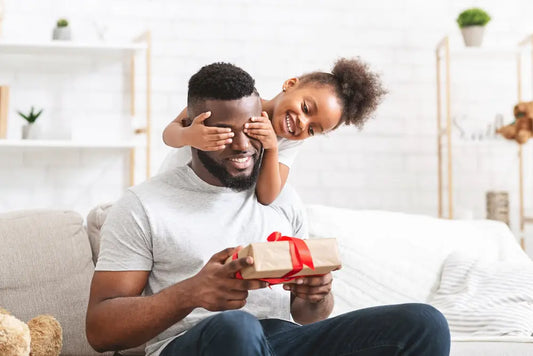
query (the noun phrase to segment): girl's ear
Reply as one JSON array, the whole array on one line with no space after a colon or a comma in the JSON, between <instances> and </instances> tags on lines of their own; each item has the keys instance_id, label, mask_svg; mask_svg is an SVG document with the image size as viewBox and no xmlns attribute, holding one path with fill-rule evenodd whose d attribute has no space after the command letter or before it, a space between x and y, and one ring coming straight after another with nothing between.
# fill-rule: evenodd
<instances>
[{"instance_id":1,"label":"girl's ear","mask_svg":"<svg viewBox=\"0 0 533 356\"><path fill-rule=\"evenodd\" d=\"M287 89L292 87L296 85L299 81L299 79L297 78L291 78L289 79L288 79L283 83L282 90L285 92Z\"/></svg>"}]
</instances>

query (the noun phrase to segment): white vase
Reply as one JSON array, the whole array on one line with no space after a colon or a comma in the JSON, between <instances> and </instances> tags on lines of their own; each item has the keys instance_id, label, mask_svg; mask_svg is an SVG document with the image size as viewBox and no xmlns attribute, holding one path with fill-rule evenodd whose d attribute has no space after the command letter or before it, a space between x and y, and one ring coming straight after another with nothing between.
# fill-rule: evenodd
<instances>
[{"instance_id":1,"label":"white vase","mask_svg":"<svg viewBox=\"0 0 533 356\"><path fill-rule=\"evenodd\" d=\"M71 40L71 30L69 26L65 26L67 27L58 27L54 28L53 33L53 40Z\"/></svg>"},{"instance_id":2,"label":"white vase","mask_svg":"<svg viewBox=\"0 0 533 356\"><path fill-rule=\"evenodd\" d=\"M41 136L41 127L35 123L31 124L27 124L23 126L22 127L22 139L39 139Z\"/></svg>"},{"instance_id":3,"label":"white vase","mask_svg":"<svg viewBox=\"0 0 533 356\"><path fill-rule=\"evenodd\" d=\"M469 26L461 29L465 45L465 46L470 47L480 47L482 43L484 32L485 27L483 26Z\"/></svg>"}]
</instances>

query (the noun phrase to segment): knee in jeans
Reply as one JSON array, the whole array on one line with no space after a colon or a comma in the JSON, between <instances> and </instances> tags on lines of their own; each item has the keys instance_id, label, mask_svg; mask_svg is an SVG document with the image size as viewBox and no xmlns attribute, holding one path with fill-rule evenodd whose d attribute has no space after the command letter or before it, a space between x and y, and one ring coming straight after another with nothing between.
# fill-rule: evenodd
<instances>
[{"instance_id":1,"label":"knee in jeans","mask_svg":"<svg viewBox=\"0 0 533 356\"><path fill-rule=\"evenodd\" d=\"M219 336L226 337L236 340L242 339L243 340L250 340L250 338L258 337L259 339L262 335L262 328L256 317L244 311L235 310L233 311L228 311L222 312L213 317L212 324L219 330Z\"/></svg>"},{"instance_id":2,"label":"knee in jeans","mask_svg":"<svg viewBox=\"0 0 533 356\"><path fill-rule=\"evenodd\" d=\"M401 307L403 307L401 313L407 323L408 323L430 337L445 338L445 339L450 337L448 325L447 321L443 314L433 306L426 304L416 304L406 304Z\"/></svg>"}]
</instances>

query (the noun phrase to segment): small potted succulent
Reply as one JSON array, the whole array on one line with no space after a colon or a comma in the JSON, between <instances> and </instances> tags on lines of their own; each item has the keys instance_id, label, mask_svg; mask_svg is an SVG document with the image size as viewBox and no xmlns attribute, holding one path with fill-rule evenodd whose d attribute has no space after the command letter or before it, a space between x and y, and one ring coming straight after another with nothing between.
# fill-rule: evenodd
<instances>
[{"instance_id":1,"label":"small potted succulent","mask_svg":"<svg viewBox=\"0 0 533 356\"><path fill-rule=\"evenodd\" d=\"M461 30L463 36L464 42L467 47L477 47L481 46L485 26L491 19L488 13L483 10L479 8L470 8L460 13L456 20Z\"/></svg>"},{"instance_id":2,"label":"small potted succulent","mask_svg":"<svg viewBox=\"0 0 533 356\"><path fill-rule=\"evenodd\" d=\"M37 112L34 111L34 107L32 105L30 112L27 114L23 114L21 111L17 111L19 115L27 121L27 124L22 127L22 139L33 139L38 138L39 134L39 130L35 123L37 119L43 111L43 109Z\"/></svg>"},{"instance_id":3,"label":"small potted succulent","mask_svg":"<svg viewBox=\"0 0 533 356\"><path fill-rule=\"evenodd\" d=\"M71 38L71 30L69 26L69 22L66 19L62 18L57 21L56 28L54 28L53 33L53 40L70 40Z\"/></svg>"}]
</instances>

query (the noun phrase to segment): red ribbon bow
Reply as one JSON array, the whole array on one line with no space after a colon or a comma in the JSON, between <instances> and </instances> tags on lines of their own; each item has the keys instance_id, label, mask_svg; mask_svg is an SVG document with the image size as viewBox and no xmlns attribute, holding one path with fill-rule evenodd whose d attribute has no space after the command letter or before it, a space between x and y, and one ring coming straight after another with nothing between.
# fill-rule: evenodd
<instances>
[{"instance_id":1,"label":"red ribbon bow","mask_svg":"<svg viewBox=\"0 0 533 356\"><path fill-rule=\"evenodd\" d=\"M271 278L259 279L265 281L272 285L288 282L300 277L294 277L294 275L301 271L305 265L314 270L314 263L309 249L304 240L297 238L285 236L282 236L280 232L272 232L267 239L268 242L281 241L289 241L289 248L293 269L280 278ZM236 271L236 278L243 279L240 271ZM232 257L233 261L238 258L238 252L235 252Z\"/></svg>"}]
</instances>

